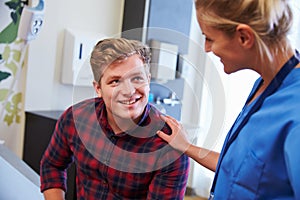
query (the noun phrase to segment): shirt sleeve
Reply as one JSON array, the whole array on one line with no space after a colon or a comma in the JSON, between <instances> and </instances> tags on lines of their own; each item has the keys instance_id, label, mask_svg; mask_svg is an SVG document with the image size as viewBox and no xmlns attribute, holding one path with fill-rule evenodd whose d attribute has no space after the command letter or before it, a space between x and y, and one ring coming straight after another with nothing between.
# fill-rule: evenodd
<instances>
[{"instance_id":1,"label":"shirt sleeve","mask_svg":"<svg viewBox=\"0 0 300 200\"><path fill-rule=\"evenodd\" d=\"M160 199L169 200L169 199L176 200L174 199L182 200L184 197L187 183L189 168L189 158L185 155L180 155L179 158L170 164L166 166L161 169L157 170L155 174L149 187L149 190L147 199L152 200ZM165 159L163 155L160 159Z\"/></svg>"},{"instance_id":2,"label":"shirt sleeve","mask_svg":"<svg viewBox=\"0 0 300 200\"><path fill-rule=\"evenodd\" d=\"M300 189L299 191L300 185L300 178L299 180L300 174L300 170L299 166L300 160L299 151L300 137L299 131L300 129L300 125L299 127L294 128L288 135L286 139L284 147L285 153L285 159L287 167L288 173L293 191L295 196L295 199L300 199Z\"/></svg>"},{"instance_id":3,"label":"shirt sleeve","mask_svg":"<svg viewBox=\"0 0 300 200\"><path fill-rule=\"evenodd\" d=\"M40 185L41 193L47 189L54 188L60 188L66 191L66 170L73 160L72 152L69 145L68 138L71 134L72 130L72 125L71 119L67 119L66 112L58 119L55 129L48 146L45 151L42 157L40 164L40 175L41 187Z\"/></svg>"}]
</instances>

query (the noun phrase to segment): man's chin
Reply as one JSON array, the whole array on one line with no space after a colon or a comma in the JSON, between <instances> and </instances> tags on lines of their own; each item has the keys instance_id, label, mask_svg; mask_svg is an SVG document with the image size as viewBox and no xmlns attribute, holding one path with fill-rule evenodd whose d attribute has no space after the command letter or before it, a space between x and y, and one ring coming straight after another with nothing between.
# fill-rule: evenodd
<instances>
[{"instance_id":1,"label":"man's chin","mask_svg":"<svg viewBox=\"0 0 300 200\"><path fill-rule=\"evenodd\" d=\"M122 113L120 113L116 114L116 112L114 116L120 120L123 120L134 121L142 115L142 113L135 113L137 112L133 113L128 113L129 112L125 113L120 114Z\"/></svg>"}]
</instances>

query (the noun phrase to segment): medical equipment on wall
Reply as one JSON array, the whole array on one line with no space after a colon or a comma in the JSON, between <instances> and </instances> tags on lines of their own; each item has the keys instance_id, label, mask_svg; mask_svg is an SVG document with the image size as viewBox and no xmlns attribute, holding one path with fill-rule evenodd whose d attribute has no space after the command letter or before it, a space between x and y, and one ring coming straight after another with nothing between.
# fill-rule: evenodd
<instances>
[{"instance_id":1,"label":"medical equipment on wall","mask_svg":"<svg viewBox=\"0 0 300 200\"><path fill-rule=\"evenodd\" d=\"M105 38L103 34L92 32L77 30L65 29L64 41L62 67L62 72L61 79L62 83L66 84L70 84L76 86L92 86L93 76L91 68L89 62L90 55L94 46L95 46L98 41Z\"/></svg>"},{"instance_id":2,"label":"medical equipment on wall","mask_svg":"<svg viewBox=\"0 0 300 200\"><path fill-rule=\"evenodd\" d=\"M25 5L22 12L20 20L20 22L18 30L18 37L26 41L29 41L35 39L40 32L41 29L43 25L44 19L44 0L40 0L37 6L36 7L32 7Z\"/></svg>"},{"instance_id":3,"label":"medical equipment on wall","mask_svg":"<svg viewBox=\"0 0 300 200\"><path fill-rule=\"evenodd\" d=\"M155 107L163 113L171 116L180 121L181 119L182 102L184 89L184 79L180 78L178 79L170 80L166 80L164 81L152 79L150 83L149 103L153 104Z\"/></svg>"}]
</instances>

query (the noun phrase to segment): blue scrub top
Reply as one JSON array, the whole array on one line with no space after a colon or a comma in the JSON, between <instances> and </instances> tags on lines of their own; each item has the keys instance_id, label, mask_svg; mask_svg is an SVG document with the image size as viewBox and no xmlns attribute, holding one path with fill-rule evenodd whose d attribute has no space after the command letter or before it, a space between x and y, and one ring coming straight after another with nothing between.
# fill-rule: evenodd
<instances>
[{"instance_id":1,"label":"blue scrub top","mask_svg":"<svg viewBox=\"0 0 300 200\"><path fill-rule=\"evenodd\" d=\"M299 152L300 144L300 68L295 68L289 73L276 92L266 98L259 110L252 115L224 156L222 163L219 163L220 169L217 179L214 194L214 199L235 199L260 199L264 200L271 199L300 199L300 156ZM237 120L234 126L235 129L245 116L251 107L256 102L253 102L249 105L244 107ZM256 82L250 94L250 96L256 91L261 78L259 78ZM228 133L225 143L231 135Z\"/></svg>"}]
</instances>

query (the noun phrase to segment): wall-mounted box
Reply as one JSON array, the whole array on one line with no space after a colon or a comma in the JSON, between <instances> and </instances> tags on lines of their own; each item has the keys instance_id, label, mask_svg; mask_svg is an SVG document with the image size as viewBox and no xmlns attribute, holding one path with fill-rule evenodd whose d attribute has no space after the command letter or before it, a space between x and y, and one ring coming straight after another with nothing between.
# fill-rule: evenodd
<instances>
[{"instance_id":1,"label":"wall-mounted box","mask_svg":"<svg viewBox=\"0 0 300 200\"><path fill-rule=\"evenodd\" d=\"M122 28L122 37L139 40L143 42L148 44L152 40L156 40L177 45L179 54L187 54L188 52L190 37L190 32L192 17L192 12L194 1L192 0L124 0L124 8Z\"/></svg>"},{"instance_id":2,"label":"wall-mounted box","mask_svg":"<svg viewBox=\"0 0 300 200\"><path fill-rule=\"evenodd\" d=\"M172 80L176 78L176 73L178 54L178 45L162 42L155 40L151 40L150 44L152 56L151 61L151 68L150 66L151 77L155 79L170 80Z\"/></svg>"},{"instance_id":3,"label":"wall-mounted box","mask_svg":"<svg viewBox=\"0 0 300 200\"><path fill-rule=\"evenodd\" d=\"M77 86L92 86L93 76L89 60L90 60L90 55L94 47L98 41L105 38L103 34L97 33L78 30L65 29L63 53L62 66L61 82L65 84L69 84Z\"/></svg>"}]
</instances>

